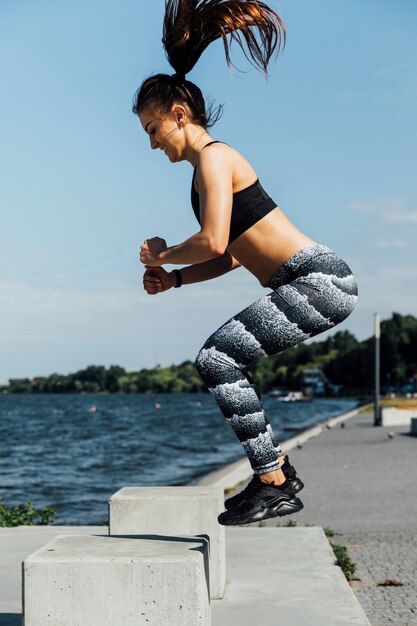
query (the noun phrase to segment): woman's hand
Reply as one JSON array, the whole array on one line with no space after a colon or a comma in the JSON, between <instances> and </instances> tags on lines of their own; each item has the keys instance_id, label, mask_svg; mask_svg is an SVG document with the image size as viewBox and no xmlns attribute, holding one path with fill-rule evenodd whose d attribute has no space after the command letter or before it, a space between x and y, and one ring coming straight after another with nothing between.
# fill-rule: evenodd
<instances>
[{"instance_id":1,"label":"woman's hand","mask_svg":"<svg viewBox=\"0 0 417 626\"><path fill-rule=\"evenodd\" d=\"M159 259L159 254L167 249L167 245L165 240L159 237L155 237L144 241L140 249L140 260L143 264L156 267L162 265L162 263Z\"/></svg>"},{"instance_id":2,"label":"woman's hand","mask_svg":"<svg viewBox=\"0 0 417 626\"><path fill-rule=\"evenodd\" d=\"M150 296L159 293L161 293L175 286L176 282L176 278L173 272L168 273L163 267L152 267L146 266L146 270L144 274L143 281L144 288Z\"/></svg>"}]
</instances>

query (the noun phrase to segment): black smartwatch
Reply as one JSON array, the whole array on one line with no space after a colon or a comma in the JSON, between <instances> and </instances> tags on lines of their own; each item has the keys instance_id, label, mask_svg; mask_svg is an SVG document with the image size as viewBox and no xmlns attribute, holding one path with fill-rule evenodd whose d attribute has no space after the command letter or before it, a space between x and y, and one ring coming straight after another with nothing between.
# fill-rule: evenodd
<instances>
[{"instance_id":1,"label":"black smartwatch","mask_svg":"<svg viewBox=\"0 0 417 626\"><path fill-rule=\"evenodd\" d=\"M174 269L173 272L175 274L176 278L176 283L173 288L177 288L181 287L182 283L182 276L180 270Z\"/></svg>"}]
</instances>

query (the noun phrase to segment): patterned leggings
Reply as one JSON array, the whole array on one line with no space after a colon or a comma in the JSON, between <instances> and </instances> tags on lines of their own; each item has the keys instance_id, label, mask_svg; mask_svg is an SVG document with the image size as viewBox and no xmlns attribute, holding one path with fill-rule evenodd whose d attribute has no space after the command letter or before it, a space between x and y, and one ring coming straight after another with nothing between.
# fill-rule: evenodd
<instances>
[{"instance_id":1,"label":"patterned leggings","mask_svg":"<svg viewBox=\"0 0 417 626\"><path fill-rule=\"evenodd\" d=\"M280 468L278 459L283 453L274 438L274 434L263 409L259 393L245 369L262 357L273 355L333 327L347 318L354 308L357 300L357 285L350 269L344 261L325 246L316 244L300 250L284 263L268 284L273 291L259 299L228 321L209 337L196 358L196 368L215 399L220 409L242 444L255 474L263 474Z\"/></svg>"}]
</instances>

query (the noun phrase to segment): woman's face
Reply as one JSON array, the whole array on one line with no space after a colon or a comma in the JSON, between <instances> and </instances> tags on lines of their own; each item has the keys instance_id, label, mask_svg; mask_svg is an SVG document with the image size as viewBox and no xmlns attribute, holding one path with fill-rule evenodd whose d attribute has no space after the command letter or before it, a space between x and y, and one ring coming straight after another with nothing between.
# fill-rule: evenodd
<instances>
[{"instance_id":1,"label":"woman's face","mask_svg":"<svg viewBox=\"0 0 417 626\"><path fill-rule=\"evenodd\" d=\"M160 149L164 152L171 162L178 162L184 160L184 140L183 125L184 121L181 111L175 110L168 114L160 114L153 110L145 110L138 115L143 128L148 135L150 140L150 145L153 150Z\"/></svg>"}]
</instances>

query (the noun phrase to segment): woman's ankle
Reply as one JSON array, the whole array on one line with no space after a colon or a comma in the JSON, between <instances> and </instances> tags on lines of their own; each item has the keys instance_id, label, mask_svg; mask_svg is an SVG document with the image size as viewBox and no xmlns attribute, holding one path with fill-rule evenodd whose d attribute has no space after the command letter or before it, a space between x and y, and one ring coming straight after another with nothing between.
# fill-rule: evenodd
<instances>
[{"instance_id":1,"label":"woman's ankle","mask_svg":"<svg viewBox=\"0 0 417 626\"><path fill-rule=\"evenodd\" d=\"M281 469L279 469L272 472L264 473L266 474L261 474L259 477L262 482L269 484L281 485L282 484L286 481L286 479L285 475Z\"/></svg>"}]
</instances>

